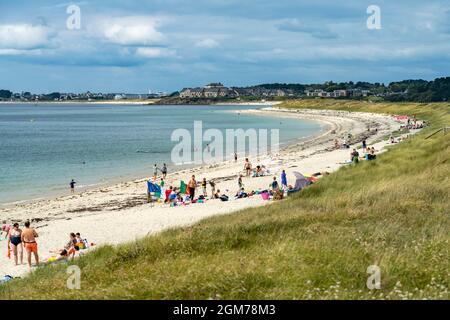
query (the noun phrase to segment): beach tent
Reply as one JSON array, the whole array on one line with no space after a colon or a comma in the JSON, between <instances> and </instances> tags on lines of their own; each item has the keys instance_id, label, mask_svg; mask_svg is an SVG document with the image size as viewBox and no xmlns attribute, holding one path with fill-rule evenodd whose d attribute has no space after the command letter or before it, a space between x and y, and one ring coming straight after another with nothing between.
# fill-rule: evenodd
<instances>
[{"instance_id":1,"label":"beach tent","mask_svg":"<svg viewBox=\"0 0 450 320\"><path fill-rule=\"evenodd\" d=\"M289 192L293 192L298 191L312 183L305 177L305 176L298 172L293 172L293 173L295 177L295 182L294 189L289 191Z\"/></svg>"}]
</instances>

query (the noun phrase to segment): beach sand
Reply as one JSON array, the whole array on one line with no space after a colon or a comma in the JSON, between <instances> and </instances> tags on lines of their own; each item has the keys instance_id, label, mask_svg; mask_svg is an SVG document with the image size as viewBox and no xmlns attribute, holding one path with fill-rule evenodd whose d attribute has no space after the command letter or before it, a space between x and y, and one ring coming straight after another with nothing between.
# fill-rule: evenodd
<instances>
[{"instance_id":1,"label":"beach sand","mask_svg":"<svg viewBox=\"0 0 450 320\"><path fill-rule=\"evenodd\" d=\"M165 185L179 187L179 180L188 181L191 175L195 174L198 182L203 178L215 179L217 188L230 196L230 201L209 200L205 203L174 207L163 204L150 205L146 203L146 178L85 191L78 194L20 204L11 207L0 209L0 218L10 223L18 220L23 227L23 222L30 219L39 234L38 243L41 260L51 256L50 250L61 249L67 241L70 232L80 232L82 236L98 246L104 244L117 244L133 240L171 228L190 225L210 216L228 214L243 209L256 206L269 205L271 201L265 201L259 196L234 200L234 195L238 189L237 176L242 172L244 161L241 156L236 163L232 160L220 164L203 166L171 173L167 177ZM390 116L376 114L318 110L303 110L296 112L269 107L259 111L251 110L245 112L258 112L264 115L275 117L294 117L319 121L326 123L326 131L310 139L299 141L283 149L278 154L249 158L254 167L258 164L267 166L272 175L258 178L242 178L246 191L268 188L275 175L280 183L280 171L286 169L289 184L294 182L293 171L309 174L317 172L333 172L343 165L350 157L351 149L334 150L334 139L343 139L350 132L353 136L351 148L360 148L362 139L369 134L367 128L371 129L367 142L369 146L374 146L378 153L383 152L389 143L386 139L380 140L401 126ZM0 275L21 276L30 270L27 265L14 266L13 257L7 259L7 242L3 239L0 243Z\"/></svg>"}]
</instances>

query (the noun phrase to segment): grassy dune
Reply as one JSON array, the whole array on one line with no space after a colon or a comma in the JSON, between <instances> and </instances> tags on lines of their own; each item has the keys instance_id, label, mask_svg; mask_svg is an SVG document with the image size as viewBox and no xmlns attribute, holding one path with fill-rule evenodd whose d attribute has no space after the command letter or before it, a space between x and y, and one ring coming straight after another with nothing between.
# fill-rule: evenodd
<instances>
[{"instance_id":1,"label":"grassy dune","mask_svg":"<svg viewBox=\"0 0 450 320\"><path fill-rule=\"evenodd\" d=\"M450 135L438 134L427 140L423 139L434 130L450 123L450 104L393 104L319 100L287 102L284 107L334 109L416 115L431 122L431 126L415 137L394 147L375 161L363 162L356 166L343 168L293 197L267 207L246 210L235 214L207 219L191 227L172 230L128 244L115 247L106 245L74 262L82 269L82 291L66 289L66 264L42 268L24 279L12 281L0 288L0 299L77 299L81 298L104 299L208 299L370 299L374 298L391 299L448 299L450 272L450 218L449 214L450 168ZM374 264L381 268L381 290L366 289L367 267Z\"/></svg>"}]
</instances>

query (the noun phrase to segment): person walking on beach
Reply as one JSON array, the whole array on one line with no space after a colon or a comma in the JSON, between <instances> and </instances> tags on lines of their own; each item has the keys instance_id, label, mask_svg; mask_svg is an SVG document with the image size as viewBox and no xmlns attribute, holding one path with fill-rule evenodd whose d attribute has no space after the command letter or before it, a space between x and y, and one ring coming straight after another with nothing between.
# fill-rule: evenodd
<instances>
[{"instance_id":1,"label":"person walking on beach","mask_svg":"<svg viewBox=\"0 0 450 320\"><path fill-rule=\"evenodd\" d=\"M238 192L244 187L242 179L242 175L239 175L238 180Z\"/></svg>"},{"instance_id":2,"label":"person walking on beach","mask_svg":"<svg viewBox=\"0 0 450 320\"><path fill-rule=\"evenodd\" d=\"M236 163L238 159L237 152L234 152L234 159L235 163Z\"/></svg>"},{"instance_id":3,"label":"person walking on beach","mask_svg":"<svg viewBox=\"0 0 450 320\"><path fill-rule=\"evenodd\" d=\"M8 237L8 248L10 248L13 252L16 267L18 264L18 258L20 254L20 264L23 264L23 248L21 236L22 235L22 231L19 227L19 223L14 223L13 228L9 230Z\"/></svg>"},{"instance_id":4,"label":"person walking on beach","mask_svg":"<svg viewBox=\"0 0 450 320\"><path fill-rule=\"evenodd\" d=\"M365 138L362 142L362 152L365 153L367 148L366 140Z\"/></svg>"},{"instance_id":5,"label":"person walking on beach","mask_svg":"<svg viewBox=\"0 0 450 320\"><path fill-rule=\"evenodd\" d=\"M251 172L252 166L248 158L245 159L244 170L246 171L246 175L247 177L250 176Z\"/></svg>"},{"instance_id":6,"label":"person walking on beach","mask_svg":"<svg viewBox=\"0 0 450 320\"><path fill-rule=\"evenodd\" d=\"M161 171L162 171L163 178L165 179L168 171L166 163L164 163Z\"/></svg>"},{"instance_id":7,"label":"person walking on beach","mask_svg":"<svg viewBox=\"0 0 450 320\"><path fill-rule=\"evenodd\" d=\"M191 202L194 200L196 187L197 187L197 183L195 179L195 175L192 175L191 179L188 184L189 188L189 194Z\"/></svg>"},{"instance_id":8,"label":"person walking on beach","mask_svg":"<svg viewBox=\"0 0 450 320\"><path fill-rule=\"evenodd\" d=\"M215 189L216 185L214 181L212 180L210 180L209 183L211 187L211 197L214 198L215 193Z\"/></svg>"},{"instance_id":9,"label":"person walking on beach","mask_svg":"<svg viewBox=\"0 0 450 320\"><path fill-rule=\"evenodd\" d=\"M154 182L156 182L158 171L158 169L157 164L154 164L153 172L153 176Z\"/></svg>"},{"instance_id":10,"label":"person walking on beach","mask_svg":"<svg viewBox=\"0 0 450 320\"><path fill-rule=\"evenodd\" d=\"M37 265L39 265L38 247L36 241L36 237L37 239L38 235L34 228L30 228L30 222L26 220L25 224L25 228L22 232L21 237L21 239L27 252L27 258L30 269L31 267L31 254L33 253L35 258L36 264Z\"/></svg>"},{"instance_id":11,"label":"person walking on beach","mask_svg":"<svg viewBox=\"0 0 450 320\"><path fill-rule=\"evenodd\" d=\"M357 164L359 161L359 154L357 150L355 149L353 149L353 152L351 154L351 161L355 164Z\"/></svg>"},{"instance_id":12,"label":"person walking on beach","mask_svg":"<svg viewBox=\"0 0 450 320\"><path fill-rule=\"evenodd\" d=\"M287 178L285 170L282 170L281 177L281 182L282 188L287 189Z\"/></svg>"},{"instance_id":13,"label":"person walking on beach","mask_svg":"<svg viewBox=\"0 0 450 320\"><path fill-rule=\"evenodd\" d=\"M75 192L75 185L76 183L73 178L70 183L71 193L74 194Z\"/></svg>"}]
</instances>

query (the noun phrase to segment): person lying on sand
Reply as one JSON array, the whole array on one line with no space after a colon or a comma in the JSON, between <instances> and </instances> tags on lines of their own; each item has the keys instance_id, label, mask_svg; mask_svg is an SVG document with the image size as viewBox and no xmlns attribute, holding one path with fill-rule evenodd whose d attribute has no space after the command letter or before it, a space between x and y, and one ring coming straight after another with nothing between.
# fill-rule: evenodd
<instances>
[{"instance_id":1,"label":"person lying on sand","mask_svg":"<svg viewBox=\"0 0 450 320\"><path fill-rule=\"evenodd\" d=\"M237 192L235 196L237 200L238 199L243 198L247 198L248 196L248 195L245 191L243 187L242 189Z\"/></svg>"}]
</instances>

